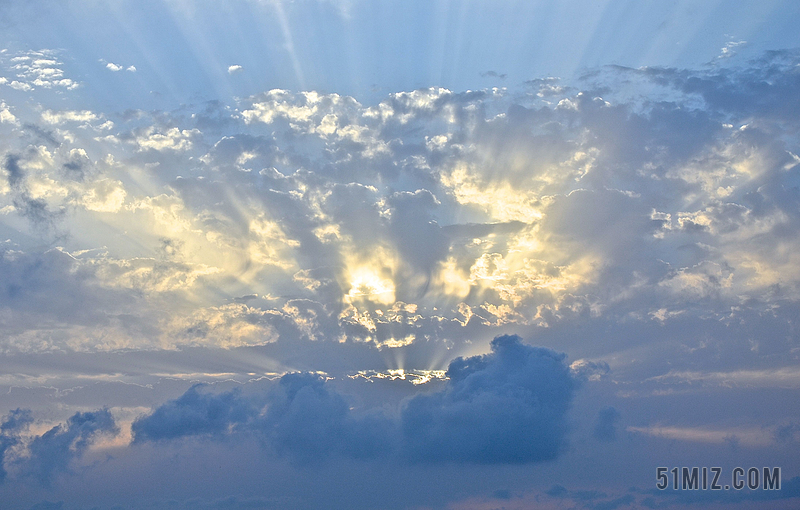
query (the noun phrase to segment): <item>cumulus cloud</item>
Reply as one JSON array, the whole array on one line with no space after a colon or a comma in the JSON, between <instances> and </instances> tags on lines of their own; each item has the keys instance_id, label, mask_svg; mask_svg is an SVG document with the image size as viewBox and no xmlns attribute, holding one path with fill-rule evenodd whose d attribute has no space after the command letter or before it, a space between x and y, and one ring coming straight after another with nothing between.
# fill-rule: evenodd
<instances>
[{"instance_id":1,"label":"cumulus cloud","mask_svg":"<svg viewBox=\"0 0 800 510\"><path fill-rule=\"evenodd\" d=\"M136 138L136 142L141 150L152 150L161 151L165 150L178 151L186 151L192 147L192 139L201 133L197 129L183 130L175 127L168 129L164 132L160 132L151 127L147 129Z\"/></svg>"},{"instance_id":2,"label":"cumulus cloud","mask_svg":"<svg viewBox=\"0 0 800 510\"><path fill-rule=\"evenodd\" d=\"M327 385L319 375L311 373L291 373L283 376L265 395L243 396L238 390L216 394L201 392L201 386L194 386L178 399L162 405L149 415L138 419L131 425L135 443L170 440L190 436L196 436L219 439L240 434L257 434L276 454L287 455L302 463L322 460L332 455L341 455L355 457L373 457L379 453L391 451L392 423L377 413L364 416L354 416L345 398Z\"/></svg>"},{"instance_id":3,"label":"cumulus cloud","mask_svg":"<svg viewBox=\"0 0 800 510\"><path fill-rule=\"evenodd\" d=\"M338 454L357 458L372 457L392 452L394 431L391 421L379 414L353 415L347 402L343 397L325 385L323 380L317 375L296 373L282 376L275 390L268 395L266 416L258 425L277 452L290 454L302 462L323 459L328 456Z\"/></svg>"},{"instance_id":4,"label":"cumulus cloud","mask_svg":"<svg viewBox=\"0 0 800 510\"><path fill-rule=\"evenodd\" d=\"M170 440L184 436L199 435L219 436L230 432L233 425L243 423L254 416L255 409L235 391L215 395L200 392L201 385L194 385L178 399L169 402L156 409L152 414L133 423L132 430L135 442Z\"/></svg>"},{"instance_id":5,"label":"cumulus cloud","mask_svg":"<svg viewBox=\"0 0 800 510\"><path fill-rule=\"evenodd\" d=\"M31 477L45 486L49 486L58 474L68 471L73 461L82 457L93 443L102 435L116 435L119 430L109 410L105 409L91 412L79 412L70 417L65 424L58 425L41 434L26 440L23 448L14 450L13 455L9 455L9 448L21 444L20 431L33 422L29 412L17 409L10 414L0 427L0 467L5 456L5 464L12 468L15 477ZM8 474L4 471L0 471L3 475L0 480Z\"/></svg>"},{"instance_id":6,"label":"cumulus cloud","mask_svg":"<svg viewBox=\"0 0 800 510\"><path fill-rule=\"evenodd\" d=\"M216 394L201 392L200 386L194 386L182 396L159 407L150 415L137 419L133 424L134 443L169 440L189 436L204 436L216 439L254 432L279 454L285 454L302 463L321 460L333 455L357 458L398 457L415 462L461 462L486 464L541 462L554 459L562 452L567 436L566 417L577 383L564 363L565 356L550 350L524 345L518 336L501 336L493 339L491 354L453 360L446 374L449 379L443 391L418 394L404 402L397 417L377 410L354 412L346 399L315 373L292 373L285 375L263 396L242 396L237 390Z\"/></svg>"},{"instance_id":7,"label":"cumulus cloud","mask_svg":"<svg viewBox=\"0 0 800 510\"><path fill-rule=\"evenodd\" d=\"M123 66L115 64L111 62L106 63L106 68L113 72L117 72L122 70Z\"/></svg>"},{"instance_id":8,"label":"cumulus cloud","mask_svg":"<svg viewBox=\"0 0 800 510\"><path fill-rule=\"evenodd\" d=\"M10 110L8 106L5 102L0 102L0 123L5 123L17 125L18 124L18 120Z\"/></svg>"},{"instance_id":9,"label":"cumulus cloud","mask_svg":"<svg viewBox=\"0 0 800 510\"><path fill-rule=\"evenodd\" d=\"M437 393L417 395L407 402L401 413L403 433L411 458L435 462L463 461L481 463L513 463L538 462L555 459L564 448L567 430L566 416L576 384L564 362L565 356L548 349L526 346L518 336L497 336L491 343L492 353L482 356L455 359L449 366L447 374L450 379L445 390Z\"/></svg>"},{"instance_id":10,"label":"cumulus cloud","mask_svg":"<svg viewBox=\"0 0 800 510\"><path fill-rule=\"evenodd\" d=\"M235 74L240 72L243 71L243 67L240 65L232 65L228 67L227 72L230 74Z\"/></svg>"},{"instance_id":11,"label":"cumulus cloud","mask_svg":"<svg viewBox=\"0 0 800 510\"><path fill-rule=\"evenodd\" d=\"M30 410L17 409L12 411L8 414L0 425L0 484L4 481L8 474L5 467L4 460L7 452L22 442L20 436L24 429L34 421Z\"/></svg>"}]
</instances>

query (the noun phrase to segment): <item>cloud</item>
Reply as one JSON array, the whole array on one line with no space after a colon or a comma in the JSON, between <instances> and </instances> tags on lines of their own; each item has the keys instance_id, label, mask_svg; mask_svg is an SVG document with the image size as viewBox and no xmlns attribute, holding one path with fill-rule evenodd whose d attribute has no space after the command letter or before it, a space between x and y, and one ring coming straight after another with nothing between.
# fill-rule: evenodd
<instances>
[{"instance_id":1,"label":"cloud","mask_svg":"<svg viewBox=\"0 0 800 510\"><path fill-rule=\"evenodd\" d=\"M491 343L492 353L468 358L458 358L450 364L447 373L450 380L444 391L431 394L420 394L410 399L402 409L401 418L404 437L410 458L432 462L521 463L554 460L564 449L567 428L566 415L577 385L564 362L565 355L543 348L531 347L522 343L519 336L497 336Z\"/></svg>"},{"instance_id":2,"label":"cloud","mask_svg":"<svg viewBox=\"0 0 800 510\"><path fill-rule=\"evenodd\" d=\"M659 438L698 443L712 443L730 445L736 445L741 444L751 448L754 447L770 445L775 441L775 434L762 427L755 428L735 427L714 429L703 427L687 427L659 425L647 427L636 427L630 426L625 429L633 433L643 434Z\"/></svg>"},{"instance_id":3,"label":"cloud","mask_svg":"<svg viewBox=\"0 0 800 510\"><path fill-rule=\"evenodd\" d=\"M483 72L480 73L480 76L485 78L486 77L490 77L499 78L503 80L507 77L507 74L503 73L502 74L495 72L497 71L490 70L489 71Z\"/></svg>"},{"instance_id":4,"label":"cloud","mask_svg":"<svg viewBox=\"0 0 800 510\"><path fill-rule=\"evenodd\" d=\"M593 437L599 441L604 442L611 442L617 440L617 425L620 420L621 414L616 408L609 406L600 410L595 421L593 432Z\"/></svg>"},{"instance_id":5,"label":"cloud","mask_svg":"<svg viewBox=\"0 0 800 510\"><path fill-rule=\"evenodd\" d=\"M18 409L12 411L8 414L0 425L0 484L4 481L8 475L4 463L6 453L14 447L21 443L20 435L26 427L32 423L33 419L30 410Z\"/></svg>"},{"instance_id":6,"label":"cloud","mask_svg":"<svg viewBox=\"0 0 800 510\"><path fill-rule=\"evenodd\" d=\"M347 400L325 385L323 380L317 375L296 373L283 376L276 387L268 396L266 415L258 426L278 452L290 454L301 462L317 461L332 455L341 455L357 458L371 458L392 452L393 424L381 414L352 415Z\"/></svg>"},{"instance_id":7,"label":"cloud","mask_svg":"<svg viewBox=\"0 0 800 510\"><path fill-rule=\"evenodd\" d=\"M103 434L116 435L119 431L109 410L102 409L94 412L79 412L70 417L65 424L55 426L41 435L35 436L27 445L24 455L14 456L8 463L15 468L16 476L29 476L48 487L57 475L70 469L71 462L82 457L89 447ZM3 423L5 424L14 423L18 428L24 416L18 411Z\"/></svg>"},{"instance_id":8,"label":"cloud","mask_svg":"<svg viewBox=\"0 0 800 510\"><path fill-rule=\"evenodd\" d=\"M115 64L111 62L106 63L106 68L113 72L117 72L123 69L123 66Z\"/></svg>"},{"instance_id":9,"label":"cloud","mask_svg":"<svg viewBox=\"0 0 800 510\"><path fill-rule=\"evenodd\" d=\"M737 42L731 41L727 42L721 50L720 55L716 58L720 59L725 58L731 58L736 54L737 48L747 43L746 41L742 40Z\"/></svg>"},{"instance_id":10,"label":"cloud","mask_svg":"<svg viewBox=\"0 0 800 510\"><path fill-rule=\"evenodd\" d=\"M764 439L694 417L673 422L660 410L645 420L618 401L632 395L660 400L670 392L704 397L713 392L777 391L797 387L797 372L786 364L793 354L800 295L797 175L796 116L792 117L796 57L782 52L738 69L721 62L702 70L608 68L577 84L555 79L532 80L519 93L489 90L459 93L437 87L393 94L370 106L339 94L275 90L233 102L187 105L176 111L103 112L75 101L68 111L43 100L41 109L6 100L19 125L1 124L5 140L0 201L3 237L2 349L40 359L48 350L96 361L102 351L154 349L135 381L146 385L173 371L187 378L246 380L288 371L325 371L332 380L322 382L316 373L289 377L257 396L202 387L138 422L136 453L157 443L199 452L249 440L263 445L269 461L308 464L327 458L351 462L397 461L403 465L533 463L557 457L568 440L566 413L577 379L605 393L601 404L625 411L626 421L641 427L631 441L658 442L658 437L697 439L714 448L735 435L743 446L767 448L778 423L765 426ZM468 356L487 351L490 339L511 330L579 359L567 368L557 355L508 342L481 359ZM593 406L580 425L600 439L619 434L620 421L598 411ZM510 350L531 365L542 364L555 389L549 394L531 369L499 370L511 362ZM164 356L182 367L189 356L247 361L182 369L156 362ZM344 376L358 374L368 406L345 390ZM414 398L412 379L432 393ZM448 382L438 376L459 355ZM774 418L782 424L798 421L788 414Z\"/></svg>"},{"instance_id":11,"label":"cloud","mask_svg":"<svg viewBox=\"0 0 800 510\"><path fill-rule=\"evenodd\" d=\"M7 123L9 124L18 125L19 123L17 119L10 110L8 106L5 102L0 102L0 123Z\"/></svg>"},{"instance_id":12,"label":"cloud","mask_svg":"<svg viewBox=\"0 0 800 510\"><path fill-rule=\"evenodd\" d=\"M70 253L107 247L110 257L92 262L104 277L97 289L141 290L147 296L125 312L150 325L169 346L184 342L231 347L279 342L344 340L420 363L405 369L443 369L449 359L471 350L464 338L487 342L505 326L544 328L555 346L577 319L608 332L612 350L656 338L655 343L670 343L658 327L692 321L717 343L731 341L716 329L716 321L754 317L780 301L775 313L788 318L800 292L796 241L785 234L800 226L793 187L797 151L777 134L795 118L782 116L792 103L794 54L765 55L747 70L718 66L700 71L665 68L607 68L575 85L553 78L530 81L521 95L492 90L459 93L436 87L392 94L371 107L339 94L274 90L239 100L232 108L210 103L173 112L127 112L97 133L110 114L90 109L28 111L24 105L7 105L24 129L10 127L1 209L8 225L34 235L70 236ZM155 296L191 290L200 298L167 321L147 303ZM163 237L182 243L184 258L162 265L153 252ZM663 91L664 97L645 104L624 94L638 87ZM229 306L236 297L250 293L271 298L249 302L247 310ZM777 334L761 340L761 348L788 349ZM623 322L656 329L635 337L625 332ZM87 348L75 331L61 331L63 340ZM55 59L21 55L15 65ZM608 86L616 80L632 80L632 88ZM440 361L432 368L425 359L430 354ZM573 340L580 350L589 342Z\"/></svg>"},{"instance_id":13,"label":"cloud","mask_svg":"<svg viewBox=\"0 0 800 510\"><path fill-rule=\"evenodd\" d=\"M209 394L200 392L201 385L194 385L179 398L156 409L151 415L136 420L131 426L135 442L169 440L185 436L200 435L218 436L231 432L231 426L243 423L252 418L255 410L247 401L242 399L237 391L226 392L218 395Z\"/></svg>"},{"instance_id":14,"label":"cloud","mask_svg":"<svg viewBox=\"0 0 800 510\"><path fill-rule=\"evenodd\" d=\"M58 57L59 52L55 50L44 49L0 55L0 63L4 64L17 78L7 84L17 90L29 91L37 89L58 89L75 90L80 84L66 77L62 68L63 64Z\"/></svg>"},{"instance_id":15,"label":"cloud","mask_svg":"<svg viewBox=\"0 0 800 510\"><path fill-rule=\"evenodd\" d=\"M567 434L566 415L577 385L564 361L564 355L550 350L524 345L518 336L501 336L493 339L491 354L453 360L447 372L448 381L443 391L418 394L404 402L397 417L379 410L353 411L349 402L315 373L287 373L263 395L242 396L237 390L218 394L200 393L200 386L194 386L182 396L159 407L150 415L137 419L133 424L134 443L169 440L190 436L199 436L219 439L254 433L279 454L287 455L301 463L318 462L332 456L355 458L399 458L416 462L434 463L449 462L491 464L538 462L555 459L563 450Z\"/></svg>"},{"instance_id":16,"label":"cloud","mask_svg":"<svg viewBox=\"0 0 800 510\"><path fill-rule=\"evenodd\" d=\"M319 375L308 373L291 373L285 375L263 395L242 396L237 390L218 394L200 393L201 385L195 385L179 398L162 405L151 414L133 421L132 430L135 443L171 440L183 437L196 436L220 439L255 433L276 453L289 456L300 463L318 462L332 455L341 455L354 458L371 457L391 451L391 423L379 414L353 415L345 398L327 385Z\"/></svg>"},{"instance_id":17,"label":"cloud","mask_svg":"<svg viewBox=\"0 0 800 510\"><path fill-rule=\"evenodd\" d=\"M160 132L151 126L135 138L140 150L151 150L162 151L166 150L173 151L185 151L192 148L193 139L200 135L200 131L196 129L184 130L175 127L168 129L164 132Z\"/></svg>"},{"instance_id":18,"label":"cloud","mask_svg":"<svg viewBox=\"0 0 800 510\"><path fill-rule=\"evenodd\" d=\"M7 174L7 181L12 193L12 204L16 211L38 228L51 229L55 227L56 221L62 217L65 209L59 204L50 204L44 196L35 196L31 191L24 165L27 161L37 162L38 156L42 155L49 160L49 153L42 147L34 151L31 151L27 158L20 154L8 153L3 162L3 168Z\"/></svg>"},{"instance_id":19,"label":"cloud","mask_svg":"<svg viewBox=\"0 0 800 510\"><path fill-rule=\"evenodd\" d=\"M227 70L228 74L234 74L239 73L243 71L243 67L240 65L230 65Z\"/></svg>"},{"instance_id":20,"label":"cloud","mask_svg":"<svg viewBox=\"0 0 800 510\"><path fill-rule=\"evenodd\" d=\"M91 121L98 120L98 116L92 112L87 110L81 111L66 111L56 112L49 110L47 110L42 113L42 119L49 124L60 124L64 122L78 122L87 123Z\"/></svg>"}]
</instances>

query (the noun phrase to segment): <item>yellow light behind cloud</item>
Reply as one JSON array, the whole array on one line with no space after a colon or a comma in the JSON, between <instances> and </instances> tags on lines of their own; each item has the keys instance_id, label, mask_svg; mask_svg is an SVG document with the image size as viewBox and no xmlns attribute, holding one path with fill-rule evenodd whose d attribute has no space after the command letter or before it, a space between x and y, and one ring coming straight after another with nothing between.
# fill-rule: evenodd
<instances>
[{"instance_id":1,"label":"yellow light behind cloud","mask_svg":"<svg viewBox=\"0 0 800 510\"><path fill-rule=\"evenodd\" d=\"M376 304L389 305L396 301L395 286L393 279L395 271L395 254L389 249L379 246L368 260L360 260L353 258L348 262L345 277L349 290L344 299L349 303L364 302L371 302Z\"/></svg>"}]
</instances>

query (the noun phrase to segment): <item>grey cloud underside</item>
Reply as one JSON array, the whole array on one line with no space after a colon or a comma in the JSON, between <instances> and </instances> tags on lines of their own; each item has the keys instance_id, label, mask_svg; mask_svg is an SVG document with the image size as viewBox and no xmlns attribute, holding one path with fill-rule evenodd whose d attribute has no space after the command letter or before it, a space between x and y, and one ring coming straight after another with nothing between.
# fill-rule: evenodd
<instances>
[{"instance_id":1,"label":"grey cloud underside","mask_svg":"<svg viewBox=\"0 0 800 510\"><path fill-rule=\"evenodd\" d=\"M283 376L267 393L244 396L236 390L219 394L206 393L196 385L182 396L159 407L150 415L137 419L133 424L134 444L150 441L168 441L191 436L230 440L238 435L255 434L276 452L287 455L301 463L318 462L334 455L360 459L397 458L413 462L436 463L446 462L491 464L540 462L555 459L565 447L567 430L566 415L578 383L564 362L564 356L548 349L527 346L516 336L499 336L492 341L490 354L453 360L447 372L449 381L441 391L419 394L404 400L398 413L372 409L353 412L345 398L313 373L293 373Z\"/></svg>"}]
</instances>

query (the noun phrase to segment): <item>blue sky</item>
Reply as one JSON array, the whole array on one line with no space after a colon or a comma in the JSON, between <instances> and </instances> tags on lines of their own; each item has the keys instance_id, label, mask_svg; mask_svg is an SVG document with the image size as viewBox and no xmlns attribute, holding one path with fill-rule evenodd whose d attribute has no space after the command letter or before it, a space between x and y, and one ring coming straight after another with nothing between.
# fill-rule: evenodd
<instances>
[{"instance_id":1,"label":"blue sky","mask_svg":"<svg viewBox=\"0 0 800 510\"><path fill-rule=\"evenodd\" d=\"M535 2L187 1L75 1L4 2L0 7L0 493L4 508L286 508L445 509L536 508L795 508L800 500L800 363L800 244L800 63L799 6L793 2ZM782 491L658 491L658 467L720 467L727 484L735 467L781 467Z\"/></svg>"}]
</instances>

